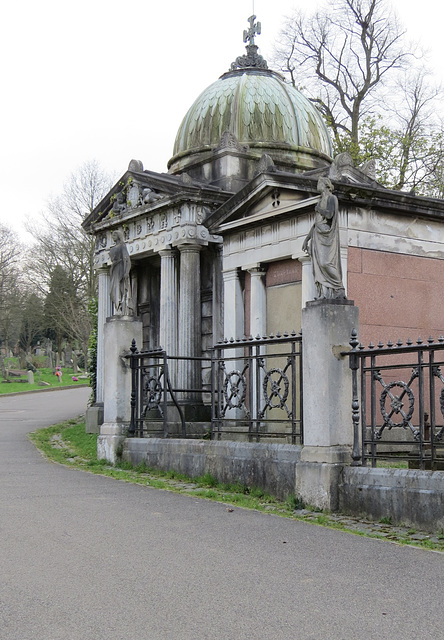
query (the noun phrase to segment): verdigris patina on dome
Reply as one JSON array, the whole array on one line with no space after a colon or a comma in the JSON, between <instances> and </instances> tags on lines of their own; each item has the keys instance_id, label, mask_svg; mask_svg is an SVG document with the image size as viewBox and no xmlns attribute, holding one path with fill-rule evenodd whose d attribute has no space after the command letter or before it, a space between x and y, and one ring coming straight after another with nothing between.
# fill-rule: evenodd
<instances>
[{"instance_id":1,"label":"verdigris patina on dome","mask_svg":"<svg viewBox=\"0 0 444 640\"><path fill-rule=\"evenodd\" d=\"M186 171L190 166L207 161L209 155L217 148L224 133L228 131L236 138L240 146L248 148L248 154L259 157L264 153L269 154L279 168L293 171L313 169L331 163L332 147L328 132L320 113L310 101L291 85L287 84L281 75L268 69L266 63L258 53L254 42L255 24L253 15L250 19L250 30L244 32L244 41L250 40L246 55L239 57L232 65L231 69L201 93L185 116L178 131L174 147L174 154L168 166L172 173Z\"/></svg>"}]
</instances>

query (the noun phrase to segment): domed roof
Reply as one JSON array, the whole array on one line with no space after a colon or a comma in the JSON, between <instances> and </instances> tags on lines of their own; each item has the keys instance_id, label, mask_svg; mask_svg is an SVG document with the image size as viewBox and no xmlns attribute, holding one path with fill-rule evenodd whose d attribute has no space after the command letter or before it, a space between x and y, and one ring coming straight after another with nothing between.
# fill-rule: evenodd
<instances>
[{"instance_id":1,"label":"domed roof","mask_svg":"<svg viewBox=\"0 0 444 640\"><path fill-rule=\"evenodd\" d=\"M246 69L228 72L202 92L187 113L178 131L174 147L174 155L211 146L217 145L225 131L233 133L241 144L246 144L252 147L266 143L289 145L293 147L303 147L328 156L332 155L332 145L322 117L314 105L291 85L284 82L278 74L267 70Z\"/></svg>"},{"instance_id":2,"label":"domed roof","mask_svg":"<svg viewBox=\"0 0 444 640\"><path fill-rule=\"evenodd\" d=\"M250 40L246 55L238 58L229 71L202 92L188 111L179 128L169 166L171 172L185 170L187 166L203 159L218 146L224 133L233 134L241 147L248 148L249 152L259 157L266 152L275 161L281 159L287 165L292 164L294 169L311 169L331 162L332 146L328 132L321 115L314 105L291 85L286 83L279 74L268 69L266 63L258 53L254 40L255 33L260 33L254 23L255 16L249 18L251 29L244 32L244 41Z\"/></svg>"}]
</instances>

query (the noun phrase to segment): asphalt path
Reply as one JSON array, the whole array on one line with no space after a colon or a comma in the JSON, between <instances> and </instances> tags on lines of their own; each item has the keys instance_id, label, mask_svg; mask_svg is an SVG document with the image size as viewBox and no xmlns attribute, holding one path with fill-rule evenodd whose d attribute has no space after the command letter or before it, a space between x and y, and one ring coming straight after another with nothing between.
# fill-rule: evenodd
<instances>
[{"instance_id":1,"label":"asphalt path","mask_svg":"<svg viewBox=\"0 0 444 640\"><path fill-rule=\"evenodd\" d=\"M88 395L87 388L0 398L0 640L183 640L220 639L377 640L437 640L444 637L443 594L444 555L367 538L238 508L228 512L225 505L97 476L46 461L25 436L31 430L83 413Z\"/></svg>"}]
</instances>

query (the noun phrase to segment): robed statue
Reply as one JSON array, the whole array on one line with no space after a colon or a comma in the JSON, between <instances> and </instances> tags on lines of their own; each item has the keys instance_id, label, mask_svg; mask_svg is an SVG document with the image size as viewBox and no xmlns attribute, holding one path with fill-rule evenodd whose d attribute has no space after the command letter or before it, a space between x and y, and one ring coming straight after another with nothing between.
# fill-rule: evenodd
<instances>
[{"instance_id":1,"label":"robed statue","mask_svg":"<svg viewBox=\"0 0 444 640\"><path fill-rule=\"evenodd\" d=\"M317 190L322 194L315 208L315 221L302 246L303 250L311 256L313 273L316 290L316 299L345 299L345 289L343 284L341 263L338 218L338 199L332 192L333 186L329 178L323 177L318 180Z\"/></svg>"},{"instance_id":2,"label":"robed statue","mask_svg":"<svg viewBox=\"0 0 444 640\"><path fill-rule=\"evenodd\" d=\"M121 230L112 231L112 239L116 242L114 246L110 248L109 254L111 262L110 273L110 297L114 307L114 315L132 315L132 308L131 299L132 301L130 276L131 262Z\"/></svg>"}]
</instances>

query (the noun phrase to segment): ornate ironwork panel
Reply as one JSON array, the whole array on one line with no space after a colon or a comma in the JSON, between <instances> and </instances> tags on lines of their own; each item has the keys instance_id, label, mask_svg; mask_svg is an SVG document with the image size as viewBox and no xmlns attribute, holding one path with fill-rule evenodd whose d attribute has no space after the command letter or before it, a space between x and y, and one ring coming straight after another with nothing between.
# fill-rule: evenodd
<instances>
[{"instance_id":1,"label":"ornate ironwork panel","mask_svg":"<svg viewBox=\"0 0 444 640\"><path fill-rule=\"evenodd\" d=\"M219 343L214 347L213 386L215 391L213 398L212 437L216 439L238 437L244 432L250 441L270 440L275 439L296 444L303 442L302 403L302 337L294 333L260 338L247 338L236 341L232 340Z\"/></svg>"},{"instance_id":2,"label":"ornate ironwork panel","mask_svg":"<svg viewBox=\"0 0 444 640\"><path fill-rule=\"evenodd\" d=\"M174 388L169 372L183 368L174 366L191 358L171 357L161 349L139 352L133 341L129 355L132 377L130 437L151 435L188 437L188 425L185 414L192 404L197 402L211 410L211 438L247 437L251 441L278 439L290 443L303 443L302 406L302 337L294 333L239 341L227 340L212 349L211 358L192 358L202 365L202 385L198 388ZM179 434L171 432L172 414L179 414L182 427ZM153 424L161 426L153 433Z\"/></svg>"},{"instance_id":3,"label":"ornate ironwork panel","mask_svg":"<svg viewBox=\"0 0 444 640\"><path fill-rule=\"evenodd\" d=\"M352 419L354 430L353 464L371 464L376 467L380 461L406 461L411 468L434 469L444 469L444 377L440 368L444 365L444 337L440 337L436 343L431 337L425 342L419 337L415 345L410 339L404 345L399 339L396 344L389 342L386 346L380 341L376 347L372 342L367 348L360 344L354 330L350 343L352 350L342 355L348 355L353 375L353 390Z\"/></svg>"}]
</instances>

